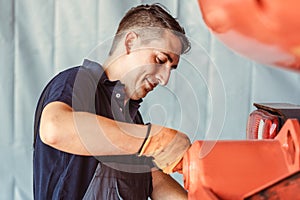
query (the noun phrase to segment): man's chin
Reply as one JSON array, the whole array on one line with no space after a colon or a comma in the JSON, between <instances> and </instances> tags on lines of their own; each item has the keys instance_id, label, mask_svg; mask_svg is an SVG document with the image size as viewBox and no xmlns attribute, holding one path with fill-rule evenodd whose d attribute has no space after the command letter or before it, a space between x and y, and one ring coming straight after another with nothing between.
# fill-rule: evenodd
<instances>
[{"instance_id":1,"label":"man's chin","mask_svg":"<svg viewBox=\"0 0 300 200\"><path fill-rule=\"evenodd\" d=\"M136 94L132 95L131 98L133 100L138 100L143 98L146 97L149 92L143 92L145 93Z\"/></svg>"}]
</instances>

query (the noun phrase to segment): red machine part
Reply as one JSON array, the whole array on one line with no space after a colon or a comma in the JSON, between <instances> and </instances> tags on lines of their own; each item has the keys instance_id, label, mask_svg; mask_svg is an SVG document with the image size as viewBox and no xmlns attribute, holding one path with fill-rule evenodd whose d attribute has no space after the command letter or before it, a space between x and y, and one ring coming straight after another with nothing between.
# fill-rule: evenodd
<instances>
[{"instance_id":1,"label":"red machine part","mask_svg":"<svg viewBox=\"0 0 300 200\"><path fill-rule=\"evenodd\" d=\"M183 159L183 165L184 185L188 192L188 197L190 200L203 199L229 199L233 200L245 198L253 193L261 190L271 184L286 177L291 174L300 170L299 163L300 165L300 128L299 121L288 119L275 139L232 141L195 141L185 155ZM208 154L201 148L205 142L214 143L214 147ZM295 191L294 195L298 195L299 191ZM201 155L207 155L202 157Z\"/></svg>"},{"instance_id":2,"label":"red machine part","mask_svg":"<svg viewBox=\"0 0 300 200\"><path fill-rule=\"evenodd\" d=\"M280 66L295 70L300 71L300 25L299 21L300 15L300 1L296 0L242 0L198 0L203 18L206 24L217 37L230 48L241 54L261 63Z\"/></svg>"},{"instance_id":3,"label":"red machine part","mask_svg":"<svg viewBox=\"0 0 300 200\"><path fill-rule=\"evenodd\" d=\"M246 136L247 134L247 139L273 139L277 135L279 128L279 120L277 115L274 115L266 111L259 109L254 111L250 114L247 124L247 129Z\"/></svg>"}]
</instances>

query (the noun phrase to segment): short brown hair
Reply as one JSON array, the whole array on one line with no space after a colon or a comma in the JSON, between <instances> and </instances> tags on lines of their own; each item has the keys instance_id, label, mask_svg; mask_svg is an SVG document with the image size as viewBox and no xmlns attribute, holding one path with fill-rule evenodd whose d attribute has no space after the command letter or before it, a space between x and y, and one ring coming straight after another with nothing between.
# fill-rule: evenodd
<instances>
[{"instance_id":1,"label":"short brown hair","mask_svg":"<svg viewBox=\"0 0 300 200\"><path fill-rule=\"evenodd\" d=\"M140 5L136 7L131 8L125 15L120 22L116 34L110 54L114 49L118 42L117 36L119 36L123 33L129 30L135 29L152 28L162 28L170 30L180 39L182 45L182 49L181 53L185 53L189 51L190 47L190 43L188 39L185 35L185 31L183 27L181 27L177 20L169 14L169 12L159 4L153 4L149 5L147 4L145 5Z\"/></svg>"}]
</instances>

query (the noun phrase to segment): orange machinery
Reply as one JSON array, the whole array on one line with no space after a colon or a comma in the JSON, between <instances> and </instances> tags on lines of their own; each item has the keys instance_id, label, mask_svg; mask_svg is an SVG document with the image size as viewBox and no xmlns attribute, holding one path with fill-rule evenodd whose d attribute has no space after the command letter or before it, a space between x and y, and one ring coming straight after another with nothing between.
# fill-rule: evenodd
<instances>
[{"instance_id":1,"label":"orange machinery","mask_svg":"<svg viewBox=\"0 0 300 200\"><path fill-rule=\"evenodd\" d=\"M184 185L188 192L188 198L191 200L196 200L200 199L207 200L224 199L228 200L251 199L300 199L300 126L298 120L294 119L288 119L278 134L275 139L250 140L234 141L195 141L183 158L183 165ZM203 147L205 143L210 143L214 145L210 152L203 153Z\"/></svg>"},{"instance_id":2,"label":"orange machinery","mask_svg":"<svg viewBox=\"0 0 300 200\"><path fill-rule=\"evenodd\" d=\"M202 15L205 22L214 35L230 48L237 52L261 63L279 66L298 71L300 71L300 25L299 21L300 15L300 1L296 0L210 0L198 0Z\"/></svg>"}]
</instances>

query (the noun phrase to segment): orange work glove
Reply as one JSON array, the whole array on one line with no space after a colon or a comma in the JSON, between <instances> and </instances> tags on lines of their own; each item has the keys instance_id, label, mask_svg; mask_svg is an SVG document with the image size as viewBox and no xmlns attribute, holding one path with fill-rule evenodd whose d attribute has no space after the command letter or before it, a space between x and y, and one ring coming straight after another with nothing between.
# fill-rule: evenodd
<instances>
[{"instance_id":1,"label":"orange work glove","mask_svg":"<svg viewBox=\"0 0 300 200\"><path fill-rule=\"evenodd\" d=\"M152 129L150 135L145 142L141 150L139 155L152 156L153 160L157 167L163 170L163 172L168 174L172 173L176 165L181 161L184 154L191 144L188 136L181 132L169 128L163 127L156 125L152 125Z\"/></svg>"}]
</instances>

